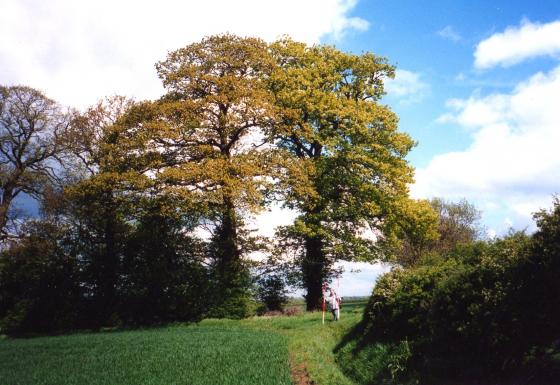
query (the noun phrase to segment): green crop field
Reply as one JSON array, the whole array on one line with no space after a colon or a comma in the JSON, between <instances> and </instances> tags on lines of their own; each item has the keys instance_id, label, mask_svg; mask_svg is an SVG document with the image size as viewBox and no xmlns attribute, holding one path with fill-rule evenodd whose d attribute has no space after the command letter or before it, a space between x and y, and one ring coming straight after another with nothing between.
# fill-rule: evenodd
<instances>
[{"instance_id":1,"label":"green crop field","mask_svg":"<svg viewBox=\"0 0 560 385\"><path fill-rule=\"evenodd\" d=\"M332 351L343 334L360 319L363 303L356 302L346 305L339 323L331 322L328 313L325 325L321 325L321 313L310 313L289 317L257 317L241 321L227 320L205 320L196 325L178 326L131 331L75 334L63 336L0 340L0 384L5 385L145 385L214 385L241 384L245 385L292 384L290 369L299 382L313 382L318 385L339 384L352 384L342 373L335 363Z\"/></svg>"},{"instance_id":2,"label":"green crop field","mask_svg":"<svg viewBox=\"0 0 560 385\"><path fill-rule=\"evenodd\" d=\"M0 384L5 385L29 385L34 384L67 385L105 384L110 385L171 384L256 384L290 384L286 337L273 333L235 328L222 329L217 325L212 327L198 326L165 328L139 331L87 334L19 340L0 341Z\"/></svg>"}]
</instances>

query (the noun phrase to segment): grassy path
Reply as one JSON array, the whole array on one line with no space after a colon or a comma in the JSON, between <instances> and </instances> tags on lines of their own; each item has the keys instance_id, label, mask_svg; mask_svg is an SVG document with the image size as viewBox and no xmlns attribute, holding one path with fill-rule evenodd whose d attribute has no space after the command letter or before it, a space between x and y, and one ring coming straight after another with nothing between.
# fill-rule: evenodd
<instances>
[{"instance_id":1,"label":"grassy path","mask_svg":"<svg viewBox=\"0 0 560 385\"><path fill-rule=\"evenodd\" d=\"M354 385L342 373L334 361L332 351L342 335L360 319L362 305L346 306L339 323L328 321L321 326L321 313L311 313L290 317L257 317L241 321L225 320L205 320L195 325L104 333L87 333L53 337L0 340L0 384L6 385L292 385L290 369L297 374L296 384L337 385Z\"/></svg>"},{"instance_id":2,"label":"grassy path","mask_svg":"<svg viewBox=\"0 0 560 385\"><path fill-rule=\"evenodd\" d=\"M260 317L241 321L240 324L254 329L274 331L287 337L292 371L304 371L312 383L319 385L355 385L352 381L346 377L335 362L333 350L344 334L352 328L355 324L361 320L363 309L365 302L355 302L344 305L340 321L335 323L331 321L330 313L326 315L325 325L321 325L321 313L308 313L295 317Z\"/></svg>"}]
</instances>

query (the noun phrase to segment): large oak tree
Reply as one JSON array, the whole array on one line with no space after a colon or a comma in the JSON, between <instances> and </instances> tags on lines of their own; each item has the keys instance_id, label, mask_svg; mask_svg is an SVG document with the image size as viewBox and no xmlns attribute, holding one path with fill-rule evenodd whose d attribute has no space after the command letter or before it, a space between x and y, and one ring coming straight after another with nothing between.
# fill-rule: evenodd
<instances>
[{"instance_id":1,"label":"large oak tree","mask_svg":"<svg viewBox=\"0 0 560 385\"><path fill-rule=\"evenodd\" d=\"M371 260L383 257L386 253L384 246L392 242L402 230L413 202L408 197L408 184L413 181L413 169L404 158L415 143L408 135L398 130L398 117L387 107L379 102L384 93L384 80L394 76L394 68L383 58L370 53L356 55L342 52L330 46L310 46L285 39L272 44L272 52L281 68L270 81L282 119L276 130L276 143L294 158L288 172L290 177L284 191L285 204L301 213L294 225L284 230L283 235L296 241L301 253L299 261L308 310L319 309L322 295L322 286L331 273L334 262L338 260ZM369 237L363 235L365 230L370 233Z\"/></svg>"},{"instance_id":2,"label":"large oak tree","mask_svg":"<svg viewBox=\"0 0 560 385\"><path fill-rule=\"evenodd\" d=\"M267 143L274 121L276 108L266 82L275 68L275 62L268 52L266 43L256 38L243 38L231 35L217 35L169 53L168 58L155 66L167 92L159 100L138 104L121 123L123 135L136 142L138 150L129 156L139 158L138 164L144 164L151 170L147 174L162 193L175 197L175 201L199 213L201 225L211 231L209 254L217 283L217 306L234 307L227 304L231 298L238 298L244 287L243 280L248 276L242 258L253 249L254 243L245 228L246 217L258 212L264 207L272 182L271 174L276 150Z\"/></svg>"}]
</instances>

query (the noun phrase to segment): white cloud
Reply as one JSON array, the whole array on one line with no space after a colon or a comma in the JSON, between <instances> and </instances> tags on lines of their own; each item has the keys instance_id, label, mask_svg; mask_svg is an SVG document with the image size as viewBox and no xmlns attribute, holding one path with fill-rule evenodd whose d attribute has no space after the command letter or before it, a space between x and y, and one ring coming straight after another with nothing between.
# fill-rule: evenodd
<instances>
[{"instance_id":1,"label":"white cloud","mask_svg":"<svg viewBox=\"0 0 560 385\"><path fill-rule=\"evenodd\" d=\"M495 239L497 236L497 232L493 229L489 229L488 231L487 229L486 236L490 239Z\"/></svg>"},{"instance_id":2,"label":"white cloud","mask_svg":"<svg viewBox=\"0 0 560 385\"><path fill-rule=\"evenodd\" d=\"M422 80L421 74L406 70L398 69L397 68L394 79L385 79L385 89L389 97L395 97L403 104L408 104L418 102L423 99L425 95L429 92L430 88L429 84Z\"/></svg>"},{"instance_id":3,"label":"white cloud","mask_svg":"<svg viewBox=\"0 0 560 385\"><path fill-rule=\"evenodd\" d=\"M248 227L251 228L256 229L259 236L272 237L274 236L275 232L279 226L285 226L293 224L298 215L297 211L281 207L281 204L273 204L268 210L261 213L255 218L249 222Z\"/></svg>"},{"instance_id":4,"label":"white cloud","mask_svg":"<svg viewBox=\"0 0 560 385\"><path fill-rule=\"evenodd\" d=\"M475 53L475 67L479 69L487 69L499 65L506 67L516 64L528 59L539 56L556 56L560 55L560 20L545 24L533 23L524 20L519 27L510 27L501 33L497 33L482 41L477 45Z\"/></svg>"},{"instance_id":5,"label":"white cloud","mask_svg":"<svg viewBox=\"0 0 560 385\"><path fill-rule=\"evenodd\" d=\"M369 296L371 293L379 277L383 274L391 270L391 265L386 263L382 263L348 262L344 261L336 263L336 267L342 267L344 272L339 280L335 279L332 281L331 285L338 289L338 294L343 297L356 296Z\"/></svg>"},{"instance_id":6,"label":"white cloud","mask_svg":"<svg viewBox=\"0 0 560 385\"><path fill-rule=\"evenodd\" d=\"M438 35L443 38L449 40L456 42L460 41L462 38L454 29L452 26L448 25L442 29L437 32Z\"/></svg>"},{"instance_id":7,"label":"white cloud","mask_svg":"<svg viewBox=\"0 0 560 385\"><path fill-rule=\"evenodd\" d=\"M162 90L154 68L156 62L164 59L168 51L182 47L207 35L226 32L257 36L270 41L286 33L297 40L315 44L325 37L340 38L349 30L363 30L369 28L366 20L347 16L358 0L321 0L270 2L254 0L230 1L226 0L186 1L162 0L158 1L126 0L121 1L101 0L74 1L70 0L41 1L37 0L3 0L0 20L0 84L23 84L44 90L49 96L65 104L82 107L92 104L101 97L116 93L143 98L153 98L159 96Z\"/></svg>"},{"instance_id":8,"label":"white cloud","mask_svg":"<svg viewBox=\"0 0 560 385\"><path fill-rule=\"evenodd\" d=\"M538 73L519 85L510 94L475 95L466 100L452 99L446 105L453 111L438 118L439 122L454 123L467 128L472 133L473 143L464 151L445 153L434 157L426 167L417 170L416 181L411 190L415 197L441 196L451 199L466 198L487 209L490 215L497 210L506 209L515 227L525 227L531 223L531 213L550 206L552 194L560 193L560 157L557 152L560 141L560 115L557 110L560 97L560 66L548 73Z\"/></svg>"}]
</instances>

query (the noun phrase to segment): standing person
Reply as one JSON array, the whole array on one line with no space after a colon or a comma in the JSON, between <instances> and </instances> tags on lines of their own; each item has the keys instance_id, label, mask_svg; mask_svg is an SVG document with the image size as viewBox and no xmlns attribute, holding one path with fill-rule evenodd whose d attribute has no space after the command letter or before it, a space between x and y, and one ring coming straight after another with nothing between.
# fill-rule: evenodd
<instances>
[{"instance_id":1,"label":"standing person","mask_svg":"<svg viewBox=\"0 0 560 385\"><path fill-rule=\"evenodd\" d=\"M331 288L330 293L329 304L332 312L334 321L338 321L339 319L340 303L340 299L337 295L333 288L332 290Z\"/></svg>"}]
</instances>

